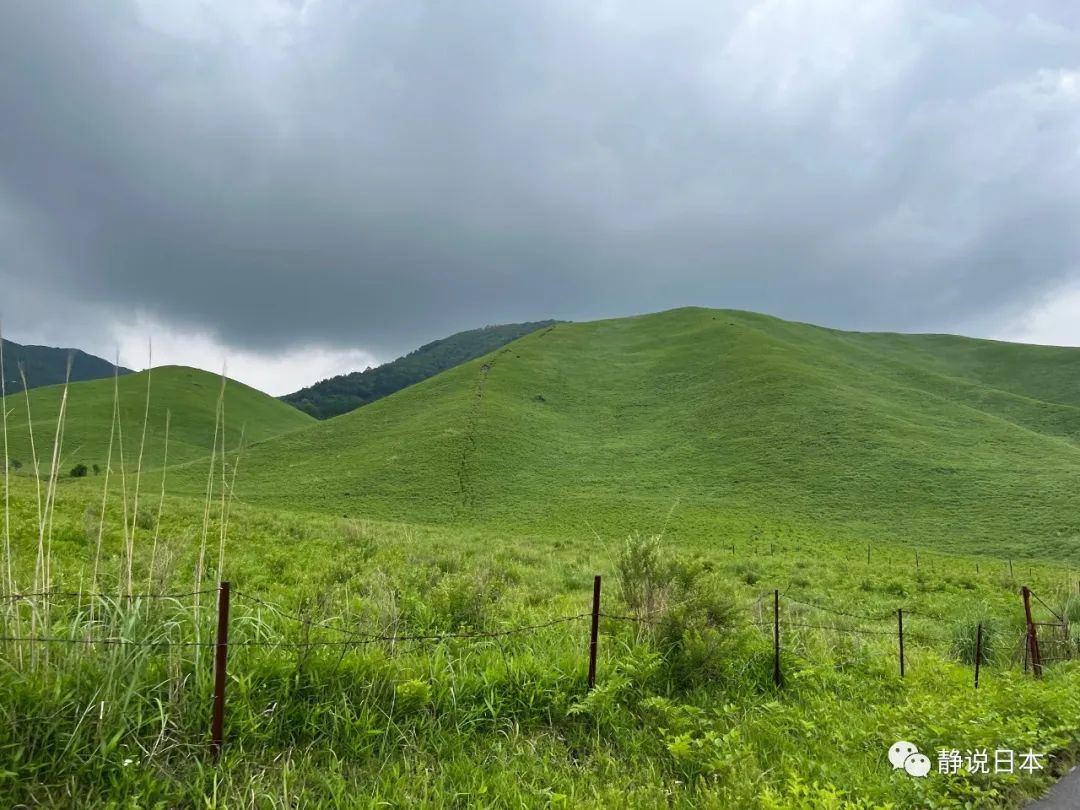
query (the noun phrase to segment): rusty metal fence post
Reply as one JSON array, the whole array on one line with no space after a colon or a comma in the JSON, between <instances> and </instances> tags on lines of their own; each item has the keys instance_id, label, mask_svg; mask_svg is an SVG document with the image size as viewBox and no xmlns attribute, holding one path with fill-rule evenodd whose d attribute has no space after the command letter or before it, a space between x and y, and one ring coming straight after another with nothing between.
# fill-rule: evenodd
<instances>
[{"instance_id":1,"label":"rusty metal fence post","mask_svg":"<svg viewBox=\"0 0 1080 810\"><path fill-rule=\"evenodd\" d=\"M1027 649L1033 673L1036 677L1042 677L1042 667L1035 624L1033 621L1030 602L1031 592L1027 586L1023 586L1022 593L1027 629Z\"/></svg>"}]
</instances>

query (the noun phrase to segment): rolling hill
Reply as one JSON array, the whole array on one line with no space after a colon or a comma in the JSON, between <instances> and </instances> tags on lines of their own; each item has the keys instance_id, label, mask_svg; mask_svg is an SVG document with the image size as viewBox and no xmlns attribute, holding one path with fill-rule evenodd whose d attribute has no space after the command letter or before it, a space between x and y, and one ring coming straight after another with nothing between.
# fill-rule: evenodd
<instances>
[{"instance_id":1,"label":"rolling hill","mask_svg":"<svg viewBox=\"0 0 1080 810\"><path fill-rule=\"evenodd\" d=\"M6 376L6 389L9 394L23 391L23 385L19 370L21 364L28 388L33 388L63 383L66 378L69 359L71 363L71 378L72 382L110 378L114 375L114 365L110 362L77 349L61 348L20 344L4 339L2 343ZM122 367L118 369L121 375L132 374L131 370Z\"/></svg>"},{"instance_id":2,"label":"rolling hill","mask_svg":"<svg viewBox=\"0 0 1080 810\"><path fill-rule=\"evenodd\" d=\"M394 361L358 372L333 377L281 398L286 402L319 419L324 419L345 413L375 401L460 364L487 354L512 341L537 330L552 325L555 320L490 326L461 332L427 344Z\"/></svg>"},{"instance_id":3,"label":"rolling hill","mask_svg":"<svg viewBox=\"0 0 1080 810\"><path fill-rule=\"evenodd\" d=\"M592 530L615 533L637 529L722 537L729 532L925 543L944 549L1075 554L1080 541L1080 350L999 343L947 336L847 333L744 312L685 309L631 318L550 326L354 412L254 446L245 457L238 495L248 501L347 514L589 536Z\"/></svg>"},{"instance_id":4,"label":"rolling hill","mask_svg":"<svg viewBox=\"0 0 1080 810\"><path fill-rule=\"evenodd\" d=\"M221 382L220 376L192 368L167 366L152 369L150 407L143 469L160 466L164 453L166 410L171 412L168 453L169 466L206 457L214 441L216 404ZM105 379L70 384L62 453L64 472L77 464L106 466L114 393L114 379ZM270 396L235 381L227 381L225 401L225 439L228 449L238 446L242 428L245 432L245 442L256 442L312 424L315 420ZM118 377L124 459L130 468L136 464L144 417L147 377L146 371ZM43 470L48 469L64 386L51 386L29 390L28 396L33 423L33 441ZM32 469L31 435L27 427L26 394L7 397L9 455L25 474ZM119 436L114 445L114 469L119 455Z\"/></svg>"}]
</instances>

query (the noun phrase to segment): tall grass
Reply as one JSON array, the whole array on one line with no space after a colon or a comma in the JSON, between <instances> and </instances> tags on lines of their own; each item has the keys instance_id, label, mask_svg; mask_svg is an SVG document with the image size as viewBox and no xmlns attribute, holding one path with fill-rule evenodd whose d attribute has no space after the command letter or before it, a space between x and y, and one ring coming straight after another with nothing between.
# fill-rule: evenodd
<instances>
[{"instance_id":1,"label":"tall grass","mask_svg":"<svg viewBox=\"0 0 1080 810\"><path fill-rule=\"evenodd\" d=\"M0 326L0 410L2 414L4 461L4 517L3 534L5 581L5 595L9 598L5 603L5 609L2 614L6 622L12 613L14 617L13 627L17 637L22 635L22 622L17 603L11 598L17 590L14 574L13 549L11 539L10 464L9 454L8 413L6 402L6 368L4 358L4 343L2 326ZM16 652L16 659L19 666L23 664L23 652L21 646Z\"/></svg>"},{"instance_id":2,"label":"tall grass","mask_svg":"<svg viewBox=\"0 0 1080 810\"><path fill-rule=\"evenodd\" d=\"M61 469L63 465L63 447L69 390L73 356L69 354L66 370L65 379L54 439L49 481L46 500L45 518L42 528L42 536L45 546L45 554L40 558L42 566L42 580L38 590L47 591L52 587L52 547L55 505Z\"/></svg>"},{"instance_id":3,"label":"tall grass","mask_svg":"<svg viewBox=\"0 0 1080 810\"><path fill-rule=\"evenodd\" d=\"M119 352L117 352L114 374L114 398L116 405L116 420L117 440L119 459L119 468L121 483L122 511L122 526L123 540L125 552L130 546L129 505L127 483L127 469L124 451L122 423L122 418L119 403ZM117 593L123 593L124 583L124 567L121 566L118 575Z\"/></svg>"},{"instance_id":4,"label":"tall grass","mask_svg":"<svg viewBox=\"0 0 1080 810\"><path fill-rule=\"evenodd\" d=\"M10 502L9 459L8 426L6 400L6 370L4 360L4 347L2 323L0 323L0 410L2 417L4 468L4 524L3 531L4 563L6 594L10 595L16 592L13 577L13 568L10 523Z\"/></svg>"},{"instance_id":5,"label":"tall grass","mask_svg":"<svg viewBox=\"0 0 1080 810\"><path fill-rule=\"evenodd\" d=\"M19 373L25 399L29 437L29 444L31 452L31 458L35 487L37 514L37 519L40 524L42 517L41 486L39 464L34 436L31 404L25 369L20 362L19 367Z\"/></svg>"},{"instance_id":6,"label":"tall grass","mask_svg":"<svg viewBox=\"0 0 1080 810\"><path fill-rule=\"evenodd\" d=\"M114 368L114 389L111 419L101 505L93 564L92 583L92 591L97 594L98 588L101 551L106 521L106 512L108 500L109 482L112 469L113 447L117 424L119 417L119 392L118 383L119 369L117 356L117 364Z\"/></svg>"},{"instance_id":7,"label":"tall grass","mask_svg":"<svg viewBox=\"0 0 1080 810\"><path fill-rule=\"evenodd\" d=\"M233 464L231 480L227 486L228 494L227 500L223 504L219 550L218 581L224 581L225 577L224 571L225 559L225 544L227 536L231 506L235 491L236 479L240 461L244 446L244 440L246 433L246 425L242 425L239 443ZM223 499L226 486L224 478L224 463L223 466L223 478L222 482L223 492ZM225 449L223 445L222 451L224 459Z\"/></svg>"},{"instance_id":8,"label":"tall grass","mask_svg":"<svg viewBox=\"0 0 1080 810\"><path fill-rule=\"evenodd\" d=\"M143 461L150 407L152 371L152 344L148 348L147 382L145 400L144 417L137 463L131 525L126 548L126 557L127 591L129 598L133 592L133 564L135 548L135 540L138 526L139 506L139 500Z\"/></svg>"},{"instance_id":9,"label":"tall grass","mask_svg":"<svg viewBox=\"0 0 1080 810\"><path fill-rule=\"evenodd\" d=\"M73 358L69 356L55 431L50 466L43 504L40 461L37 453L28 385L24 367L19 364L19 372L25 395L36 501L35 548L32 591L47 592L52 586L52 551L53 521L62 456L63 441L72 363ZM11 483L8 478L7 461L6 401L5 404L5 547L10 545L10 507L7 493ZM31 632L50 625L50 609L47 600L41 612L32 608L30 612ZM13 600L11 606L17 628L21 628L22 619L17 602ZM38 650L31 644L31 660L36 664L38 660ZM14 592L14 575L9 577L9 590ZM9 549L6 556L10 564L13 558ZM23 656L21 648L17 654L21 663ZM47 647L44 653L46 663L49 654Z\"/></svg>"},{"instance_id":10,"label":"tall grass","mask_svg":"<svg viewBox=\"0 0 1080 810\"><path fill-rule=\"evenodd\" d=\"M155 521L155 528L152 549L148 571L147 591L152 593L152 585L157 563L157 556L166 491L166 479L168 467L168 451L171 416L171 411L167 409L166 414L164 440L164 450L161 474L161 484L158 508Z\"/></svg>"},{"instance_id":11,"label":"tall grass","mask_svg":"<svg viewBox=\"0 0 1080 810\"><path fill-rule=\"evenodd\" d=\"M210 513L213 496L214 477L216 469L218 442L219 434L224 432L223 417L224 394L226 383L226 376L223 370L217 403L215 410L215 424L203 512L202 528L198 555L195 570L193 591L195 591L194 612L197 620L201 604L200 593L204 578L206 554L210 525Z\"/></svg>"}]
</instances>

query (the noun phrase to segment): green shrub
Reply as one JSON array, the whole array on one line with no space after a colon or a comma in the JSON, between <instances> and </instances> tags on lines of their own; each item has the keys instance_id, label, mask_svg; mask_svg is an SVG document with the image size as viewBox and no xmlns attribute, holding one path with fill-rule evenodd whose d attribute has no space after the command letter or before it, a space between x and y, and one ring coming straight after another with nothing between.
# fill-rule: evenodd
<instances>
[{"instance_id":1,"label":"green shrub","mask_svg":"<svg viewBox=\"0 0 1080 810\"><path fill-rule=\"evenodd\" d=\"M981 652L980 659L982 664L987 664L998 651L1002 643L1003 629L998 619L984 615L972 615L954 623L951 634L951 652L955 658L967 665L975 665L979 624L982 628Z\"/></svg>"},{"instance_id":2,"label":"green shrub","mask_svg":"<svg viewBox=\"0 0 1080 810\"><path fill-rule=\"evenodd\" d=\"M135 522L138 528L147 531L154 530L156 523L156 514L154 510L145 506L140 506L135 516Z\"/></svg>"},{"instance_id":3,"label":"green shrub","mask_svg":"<svg viewBox=\"0 0 1080 810\"><path fill-rule=\"evenodd\" d=\"M715 676L714 666L719 660L719 650L727 642L727 632L733 625L736 613L735 600L714 581L708 579L702 561L687 561L667 552L659 536L647 537L633 535L628 539L616 564L619 595L628 608L646 621L642 634L665 656L669 676L675 686L683 688L707 681Z\"/></svg>"},{"instance_id":4,"label":"green shrub","mask_svg":"<svg viewBox=\"0 0 1080 810\"><path fill-rule=\"evenodd\" d=\"M760 571L750 563L739 563L735 568L735 572L740 579L747 585L753 585L758 583L762 578Z\"/></svg>"},{"instance_id":5,"label":"green shrub","mask_svg":"<svg viewBox=\"0 0 1080 810\"><path fill-rule=\"evenodd\" d=\"M661 611L670 595L670 587L672 576L669 563L661 549L661 540L660 536L644 537L633 535L627 541L616 563L616 577L620 599L632 610L649 616Z\"/></svg>"},{"instance_id":6,"label":"green shrub","mask_svg":"<svg viewBox=\"0 0 1080 810\"><path fill-rule=\"evenodd\" d=\"M431 704L432 696L432 689L430 683L417 679L411 679L395 685L395 712L406 715L419 713L425 709Z\"/></svg>"},{"instance_id":7,"label":"green shrub","mask_svg":"<svg viewBox=\"0 0 1080 810\"><path fill-rule=\"evenodd\" d=\"M80 462L73 467L70 472L70 476L73 478L78 478L85 477L88 472L88 467L84 464Z\"/></svg>"},{"instance_id":8,"label":"green shrub","mask_svg":"<svg viewBox=\"0 0 1080 810\"><path fill-rule=\"evenodd\" d=\"M352 564L358 569L360 564L365 564L374 556L376 549L375 539L370 526L367 522L347 519L338 520L338 530L341 536L349 545L352 552Z\"/></svg>"},{"instance_id":9,"label":"green shrub","mask_svg":"<svg viewBox=\"0 0 1080 810\"><path fill-rule=\"evenodd\" d=\"M907 588L901 580L897 579L892 579L884 586L884 591L889 594L902 597L907 595Z\"/></svg>"},{"instance_id":10,"label":"green shrub","mask_svg":"<svg viewBox=\"0 0 1080 810\"><path fill-rule=\"evenodd\" d=\"M488 568L477 570L448 574L441 577L430 592L416 601L415 612L422 616L426 615L429 623L440 630L483 629L487 624L493 607L502 597L506 584Z\"/></svg>"}]
</instances>

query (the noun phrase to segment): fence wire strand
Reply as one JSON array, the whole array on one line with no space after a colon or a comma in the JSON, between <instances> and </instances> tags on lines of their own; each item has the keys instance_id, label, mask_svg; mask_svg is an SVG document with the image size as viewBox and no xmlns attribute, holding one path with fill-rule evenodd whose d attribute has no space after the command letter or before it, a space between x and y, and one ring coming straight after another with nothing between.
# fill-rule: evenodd
<instances>
[{"instance_id":1,"label":"fence wire strand","mask_svg":"<svg viewBox=\"0 0 1080 810\"><path fill-rule=\"evenodd\" d=\"M1058 619L1058 623L1064 624L1066 620L1037 595L1033 591L1032 594L1039 603L1047 610Z\"/></svg>"},{"instance_id":2,"label":"fence wire strand","mask_svg":"<svg viewBox=\"0 0 1080 810\"><path fill-rule=\"evenodd\" d=\"M31 601L47 599L70 599L77 598L109 600L178 600L192 598L196 596L216 594L219 589L209 589L178 593L165 593L161 594L145 593L124 594L69 591L49 591L8 594L0 597L0 601Z\"/></svg>"}]
</instances>

